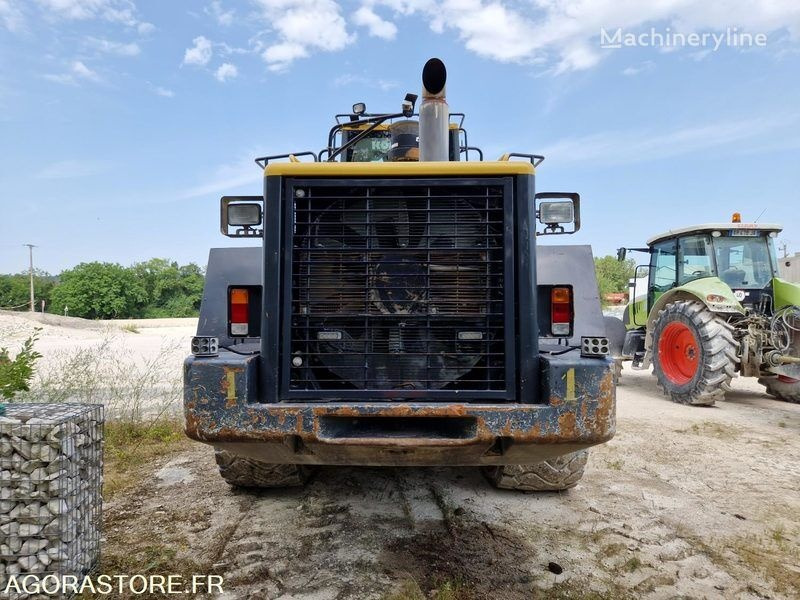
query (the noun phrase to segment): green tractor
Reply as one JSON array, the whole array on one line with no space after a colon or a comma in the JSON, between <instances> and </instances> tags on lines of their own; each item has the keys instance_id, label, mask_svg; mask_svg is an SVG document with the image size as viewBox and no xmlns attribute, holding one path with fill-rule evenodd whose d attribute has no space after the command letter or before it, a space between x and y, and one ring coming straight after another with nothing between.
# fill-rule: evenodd
<instances>
[{"instance_id":1,"label":"green tractor","mask_svg":"<svg viewBox=\"0 0 800 600\"><path fill-rule=\"evenodd\" d=\"M714 223L672 230L647 240L647 248L620 248L618 258L624 261L628 251L647 252L650 257L649 264L638 266L630 285L629 300L621 319L606 318L612 352L619 361L631 360L633 369L647 369L652 365L659 384L674 402L707 406L723 398L734 376L757 377L772 397L800 403L800 287L779 278L774 239L782 229L779 225L744 223L736 212L731 223Z\"/></svg>"}]
</instances>

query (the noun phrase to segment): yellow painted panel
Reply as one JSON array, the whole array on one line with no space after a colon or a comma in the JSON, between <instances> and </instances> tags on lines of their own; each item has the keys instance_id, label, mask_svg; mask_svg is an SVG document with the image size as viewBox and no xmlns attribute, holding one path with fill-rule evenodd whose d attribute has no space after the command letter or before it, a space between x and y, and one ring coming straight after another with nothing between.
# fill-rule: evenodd
<instances>
[{"instance_id":1,"label":"yellow painted panel","mask_svg":"<svg viewBox=\"0 0 800 600\"><path fill-rule=\"evenodd\" d=\"M574 368L569 368L566 374L566 401L570 402L575 401L576 397L575 390L575 372Z\"/></svg>"},{"instance_id":2,"label":"yellow painted panel","mask_svg":"<svg viewBox=\"0 0 800 600\"><path fill-rule=\"evenodd\" d=\"M402 177L425 176L491 176L530 175L535 173L531 162L515 161L462 161L438 162L305 162L277 162L266 165L265 175L270 176L278 175L289 177Z\"/></svg>"}]
</instances>

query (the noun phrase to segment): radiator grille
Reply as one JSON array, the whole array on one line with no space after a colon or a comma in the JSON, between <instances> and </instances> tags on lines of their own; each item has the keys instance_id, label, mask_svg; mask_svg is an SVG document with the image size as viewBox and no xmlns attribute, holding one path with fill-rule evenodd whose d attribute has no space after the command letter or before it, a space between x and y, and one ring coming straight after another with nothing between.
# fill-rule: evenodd
<instances>
[{"instance_id":1,"label":"radiator grille","mask_svg":"<svg viewBox=\"0 0 800 600\"><path fill-rule=\"evenodd\" d=\"M350 184L291 187L293 202L290 349L288 360L290 390L504 390L506 386L504 311L504 201L502 185L457 185L451 184L391 186L355 185Z\"/></svg>"}]
</instances>

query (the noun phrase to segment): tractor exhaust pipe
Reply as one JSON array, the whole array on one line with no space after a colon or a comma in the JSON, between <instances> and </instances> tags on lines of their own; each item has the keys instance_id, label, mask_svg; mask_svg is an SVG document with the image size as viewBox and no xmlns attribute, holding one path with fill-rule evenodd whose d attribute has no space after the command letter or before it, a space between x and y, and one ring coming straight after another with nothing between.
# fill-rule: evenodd
<instances>
[{"instance_id":1,"label":"tractor exhaust pipe","mask_svg":"<svg viewBox=\"0 0 800 600\"><path fill-rule=\"evenodd\" d=\"M425 64L422 75L422 102L419 109L419 161L449 161L449 107L445 97L446 69L444 64L439 58L431 58Z\"/></svg>"}]
</instances>

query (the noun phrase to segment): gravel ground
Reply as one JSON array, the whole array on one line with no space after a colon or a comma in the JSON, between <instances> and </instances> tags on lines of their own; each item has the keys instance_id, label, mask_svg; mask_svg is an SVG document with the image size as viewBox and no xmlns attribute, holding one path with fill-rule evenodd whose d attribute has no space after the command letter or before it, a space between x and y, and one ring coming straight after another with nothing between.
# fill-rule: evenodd
<instances>
[{"instance_id":1,"label":"gravel ground","mask_svg":"<svg viewBox=\"0 0 800 600\"><path fill-rule=\"evenodd\" d=\"M217 477L210 448L197 444L141 470L141 482L106 504L105 556L152 559L158 573L189 571L223 575L227 599L350 599L428 597L431 590L455 590L454 598L677 598L800 598L800 406L769 399L754 380L737 379L727 400L709 408L675 405L662 396L650 373L632 371L626 366L618 392L618 434L611 442L593 450L584 480L570 492L534 495L494 490L474 468L322 468L307 488L256 493L233 492ZM58 364L64 353L92 347L105 340L135 363L164 359L168 372L178 377L193 326L177 322L174 327L137 327L135 334L110 323L83 329L44 324L38 348L44 355L42 368ZM0 345L17 345L38 325L18 316L0 315ZM552 561L564 570L557 576L547 568Z\"/></svg>"},{"instance_id":2,"label":"gravel ground","mask_svg":"<svg viewBox=\"0 0 800 600\"><path fill-rule=\"evenodd\" d=\"M228 598L388 598L394 591L420 588L424 597L447 582L456 582L462 598L621 598L795 598L800 596L800 498L797 491L800 480L800 406L768 399L751 381L738 380L729 400L711 409L676 405L661 395L651 374L626 370L618 394L618 433L612 442L593 450L584 480L567 493L527 494L494 490L474 468L323 468L305 489L252 494L232 491L216 478L211 452L203 446L175 457L156 472L157 485L135 499L113 503L112 512L131 516L119 523L117 534L146 527L142 516L160 508L170 531L162 543L179 545L181 556L225 576ZM547 570L552 561L564 569L558 576Z\"/></svg>"}]
</instances>

